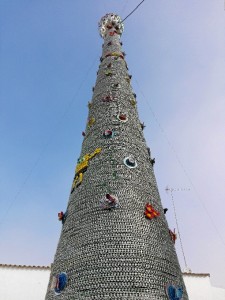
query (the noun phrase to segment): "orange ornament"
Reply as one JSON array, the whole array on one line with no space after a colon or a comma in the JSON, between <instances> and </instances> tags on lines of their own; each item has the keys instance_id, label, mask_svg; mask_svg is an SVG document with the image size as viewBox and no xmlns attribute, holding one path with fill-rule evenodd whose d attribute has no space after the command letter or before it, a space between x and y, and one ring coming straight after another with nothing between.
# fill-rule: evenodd
<instances>
[{"instance_id":1,"label":"orange ornament","mask_svg":"<svg viewBox=\"0 0 225 300\"><path fill-rule=\"evenodd\" d=\"M144 216L145 214L146 218L151 219L155 217L157 217L161 214L153 208L152 205L151 206L148 202L145 206L145 209Z\"/></svg>"}]
</instances>

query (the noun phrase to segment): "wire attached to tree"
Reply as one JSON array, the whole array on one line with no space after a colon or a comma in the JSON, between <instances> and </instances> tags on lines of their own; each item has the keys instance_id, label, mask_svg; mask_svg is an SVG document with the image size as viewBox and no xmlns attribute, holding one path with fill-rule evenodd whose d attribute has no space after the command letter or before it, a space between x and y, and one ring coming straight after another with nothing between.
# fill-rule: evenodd
<instances>
[{"instance_id":1,"label":"wire attached to tree","mask_svg":"<svg viewBox=\"0 0 225 300\"><path fill-rule=\"evenodd\" d=\"M131 10L131 14L130 12L122 21L123 22L131 15L135 12L133 11L136 11L138 8L145 0L141 1L137 6L138 7L134 7L136 8L132 11Z\"/></svg>"},{"instance_id":2,"label":"wire attached to tree","mask_svg":"<svg viewBox=\"0 0 225 300\"><path fill-rule=\"evenodd\" d=\"M174 213L176 224L178 235L180 241L181 249L185 265L185 270L189 270L187 263L187 261L185 255L182 241L179 227L178 222L176 211L174 198L173 197L173 191L176 191L172 188L166 188L167 191L170 191L171 197Z\"/></svg>"},{"instance_id":3,"label":"wire attached to tree","mask_svg":"<svg viewBox=\"0 0 225 300\"><path fill-rule=\"evenodd\" d=\"M146 102L149 109L153 116L155 121L168 144L176 159L193 189L197 198L203 208L216 232L218 237L225 248L225 243L224 239L216 225L213 218L212 217L204 203L201 199L201 197L198 192L198 191L193 182L190 175L189 175L179 157L173 145L162 126L159 121L156 115L152 109L150 104L146 97L145 96L136 78L134 78L139 89L141 94L142 94L143 98Z\"/></svg>"}]
</instances>

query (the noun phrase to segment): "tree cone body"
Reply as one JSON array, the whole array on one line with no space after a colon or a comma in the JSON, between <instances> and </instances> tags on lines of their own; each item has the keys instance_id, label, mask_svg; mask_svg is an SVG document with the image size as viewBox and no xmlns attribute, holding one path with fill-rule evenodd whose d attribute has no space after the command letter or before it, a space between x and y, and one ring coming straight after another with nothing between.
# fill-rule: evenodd
<instances>
[{"instance_id":1,"label":"tree cone body","mask_svg":"<svg viewBox=\"0 0 225 300\"><path fill-rule=\"evenodd\" d=\"M87 125L81 152L81 156L94 153L100 147L101 151L88 160L88 166L82 174L82 183L72 187L66 214L51 273L46 300L58 299L69 300L109 299L113 300L126 299L144 300L151 299L164 300L169 299L166 293L166 285L183 286L183 300L188 299L173 242L170 237L167 222L165 218L152 166L137 111L126 63L123 57L119 34L109 34L114 30L108 30L104 38L103 52L92 100L89 106L89 121ZM51 288L52 277L64 271L68 277L68 282L61 294L57 296ZM101 206L101 200L105 198L107 193L114 196L118 199L117 208L105 209ZM160 214L150 219L146 218L145 207L148 202ZM130 155L137 165L128 166L124 163ZM108 137L103 133L107 130L115 132L114 136ZM122 115L122 121L118 115Z\"/></svg>"}]
</instances>

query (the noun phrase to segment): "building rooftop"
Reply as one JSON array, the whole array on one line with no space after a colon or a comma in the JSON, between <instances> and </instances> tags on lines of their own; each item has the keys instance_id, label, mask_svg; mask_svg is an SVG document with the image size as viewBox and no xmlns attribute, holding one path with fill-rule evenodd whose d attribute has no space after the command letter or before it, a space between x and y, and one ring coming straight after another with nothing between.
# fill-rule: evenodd
<instances>
[{"instance_id":1,"label":"building rooftop","mask_svg":"<svg viewBox=\"0 0 225 300\"><path fill-rule=\"evenodd\" d=\"M0 264L0 267L15 268L20 268L35 269L49 269L50 271L51 267L49 266L36 266L32 265L34 266L28 265L23 265L7 264Z\"/></svg>"},{"instance_id":2,"label":"building rooftop","mask_svg":"<svg viewBox=\"0 0 225 300\"><path fill-rule=\"evenodd\" d=\"M29 265L24 265L8 264L0 264L0 267L13 268L36 269L46 269L50 270L51 268L51 266L45 266ZM186 276L201 277L210 277L210 274L208 273L198 273L186 272L181 273Z\"/></svg>"}]
</instances>

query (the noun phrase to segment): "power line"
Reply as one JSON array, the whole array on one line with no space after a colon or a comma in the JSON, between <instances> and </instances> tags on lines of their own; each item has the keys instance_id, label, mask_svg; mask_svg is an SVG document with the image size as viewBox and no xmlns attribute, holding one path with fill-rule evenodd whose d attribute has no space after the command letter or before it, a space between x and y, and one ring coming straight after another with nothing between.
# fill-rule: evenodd
<instances>
[{"instance_id":1,"label":"power line","mask_svg":"<svg viewBox=\"0 0 225 300\"><path fill-rule=\"evenodd\" d=\"M175 203L173 195L173 191L188 191L191 189L175 189L167 187L166 190L167 192L170 191L171 197L174 213L178 235L180 241L181 249L185 265L185 270L189 270L187 263L186 257L184 251L183 243L182 242L181 235L179 227L177 215L176 210Z\"/></svg>"},{"instance_id":2,"label":"power line","mask_svg":"<svg viewBox=\"0 0 225 300\"><path fill-rule=\"evenodd\" d=\"M213 226L216 233L224 247L225 247L225 242L212 217L201 198L191 178L185 168L183 163L181 161L175 149L164 130L155 114L145 96L143 92L140 87L140 86L135 77L134 78L139 89L142 95L146 102L148 107L154 118L156 123L160 129L162 134L163 134L165 139L166 139L167 143L174 154L175 157L180 166L189 182L193 189L197 198L204 210L206 214L211 222L212 226Z\"/></svg>"},{"instance_id":3,"label":"power line","mask_svg":"<svg viewBox=\"0 0 225 300\"><path fill-rule=\"evenodd\" d=\"M121 22L123 22L131 15L135 12L138 8L145 0L142 1L136 6L134 10L130 11L132 12L128 14Z\"/></svg>"}]
</instances>

